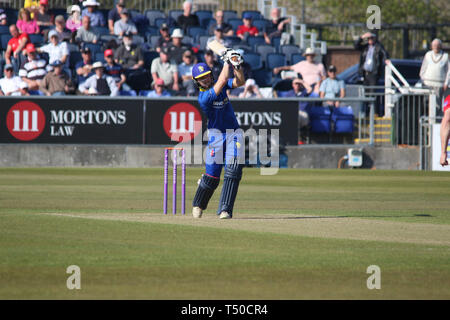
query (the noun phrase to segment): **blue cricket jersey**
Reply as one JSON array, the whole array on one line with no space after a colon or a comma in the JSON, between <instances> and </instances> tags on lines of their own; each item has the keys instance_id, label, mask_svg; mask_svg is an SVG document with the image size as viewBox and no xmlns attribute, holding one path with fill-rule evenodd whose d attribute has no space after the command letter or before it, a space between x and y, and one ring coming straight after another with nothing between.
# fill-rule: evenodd
<instances>
[{"instance_id":1,"label":"blue cricket jersey","mask_svg":"<svg viewBox=\"0 0 450 320\"><path fill-rule=\"evenodd\" d=\"M232 89L233 78L228 79L227 83L217 97L216 93L212 87L208 90L200 90L198 101L203 111L206 115L208 119L207 129L217 129L224 133L226 132L226 129L238 129L239 127L234 111L229 101L226 91L228 89Z\"/></svg>"}]
</instances>

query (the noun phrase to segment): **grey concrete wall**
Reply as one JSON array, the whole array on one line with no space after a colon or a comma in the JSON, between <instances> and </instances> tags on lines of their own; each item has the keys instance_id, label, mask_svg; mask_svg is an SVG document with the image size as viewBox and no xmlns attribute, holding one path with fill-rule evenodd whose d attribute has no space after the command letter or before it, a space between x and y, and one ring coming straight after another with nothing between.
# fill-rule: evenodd
<instances>
[{"instance_id":1,"label":"grey concrete wall","mask_svg":"<svg viewBox=\"0 0 450 320\"><path fill-rule=\"evenodd\" d=\"M0 167L124 167L161 167L163 163L163 146L103 145L55 145L33 144L0 144ZM317 145L287 147L288 163L289 167L298 168L337 168L339 159L347 153L349 146ZM363 167L381 169L418 169L419 157L419 148L368 147L363 149Z\"/></svg>"}]
</instances>

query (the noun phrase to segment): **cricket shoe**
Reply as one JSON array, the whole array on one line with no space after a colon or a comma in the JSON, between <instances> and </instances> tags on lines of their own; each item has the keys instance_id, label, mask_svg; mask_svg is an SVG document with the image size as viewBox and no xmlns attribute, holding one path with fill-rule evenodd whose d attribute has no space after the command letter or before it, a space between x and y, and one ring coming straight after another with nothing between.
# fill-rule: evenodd
<instances>
[{"instance_id":1,"label":"cricket shoe","mask_svg":"<svg viewBox=\"0 0 450 320\"><path fill-rule=\"evenodd\" d=\"M222 211L219 216L220 219L231 219L232 217L228 212L224 211Z\"/></svg>"},{"instance_id":2,"label":"cricket shoe","mask_svg":"<svg viewBox=\"0 0 450 320\"><path fill-rule=\"evenodd\" d=\"M193 207L192 214L194 218L201 218L202 216L202 209L199 207Z\"/></svg>"}]
</instances>

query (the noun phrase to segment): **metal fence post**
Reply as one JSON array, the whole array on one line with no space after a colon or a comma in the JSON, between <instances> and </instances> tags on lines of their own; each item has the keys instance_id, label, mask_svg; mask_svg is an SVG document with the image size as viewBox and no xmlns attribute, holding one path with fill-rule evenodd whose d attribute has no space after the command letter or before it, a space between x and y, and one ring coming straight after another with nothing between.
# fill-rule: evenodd
<instances>
[{"instance_id":1,"label":"metal fence post","mask_svg":"<svg viewBox=\"0 0 450 320\"><path fill-rule=\"evenodd\" d=\"M370 120L369 135L369 143L370 145L374 145L374 103L373 101L369 103L370 107L370 117L369 122Z\"/></svg>"}]
</instances>

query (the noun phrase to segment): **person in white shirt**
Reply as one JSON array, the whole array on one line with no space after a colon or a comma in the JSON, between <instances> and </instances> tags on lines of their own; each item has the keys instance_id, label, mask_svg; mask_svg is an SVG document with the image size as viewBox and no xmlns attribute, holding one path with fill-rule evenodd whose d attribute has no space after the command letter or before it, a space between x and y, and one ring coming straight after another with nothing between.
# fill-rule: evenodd
<instances>
[{"instance_id":1,"label":"person in white shirt","mask_svg":"<svg viewBox=\"0 0 450 320\"><path fill-rule=\"evenodd\" d=\"M450 78L450 63L449 58L447 53L443 52L442 47L442 43L440 39L434 39L431 44L431 50L426 53L424 57L420 72L420 76L422 80L424 85L432 88L436 91L437 107L442 105L443 92L448 89Z\"/></svg>"},{"instance_id":2,"label":"person in white shirt","mask_svg":"<svg viewBox=\"0 0 450 320\"><path fill-rule=\"evenodd\" d=\"M26 83L24 83L20 77L14 75L14 68L12 64L6 64L4 68L4 72L5 76L4 78L0 79L0 95L5 96L21 96L22 94L20 90L25 88Z\"/></svg>"},{"instance_id":3,"label":"person in white shirt","mask_svg":"<svg viewBox=\"0 0 450 320\"><path fill-rule=\"evenodd\" d=\"M69 70L69 51L66 42L59 42L58 34L55 30L51 30L48 35L49 40L49 44L48 44L36 49L40 53L44 52L48 53L49 57L49 65L58 60L59 60L63 63L66 69L65 71Z\"/></svg>"},{"instance_id":4,"label":"person in white shirt","mask_svg":"<svg viewBox=\"0 0 450 320\"><path fill-rule=\"evenodd\" d=\"M111 76L107 76L104 72L105 67L102 62L98 61L93 64L92 68L96 74L90 77L84 82L78 88L81 93L85 95L91 95L94 88L98 95L114 96L118 96L119 91L115 81Z\"/></svg>"}]
</instances>

